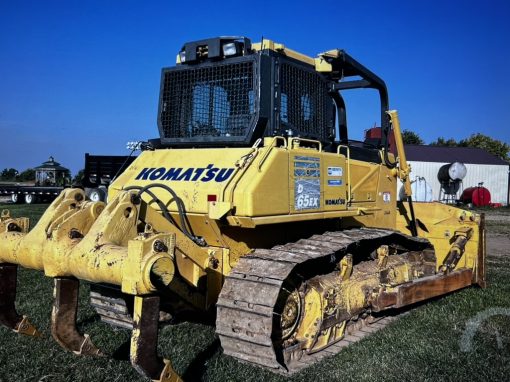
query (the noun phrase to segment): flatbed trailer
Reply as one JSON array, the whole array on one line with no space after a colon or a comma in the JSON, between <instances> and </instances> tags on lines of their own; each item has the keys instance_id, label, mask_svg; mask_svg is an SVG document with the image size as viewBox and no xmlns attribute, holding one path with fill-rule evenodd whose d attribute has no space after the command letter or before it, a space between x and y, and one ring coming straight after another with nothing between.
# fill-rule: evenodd
<instances>
[{"instance_id":1,"label":"flatbed trailer","mask_svg":"<svg viewBox=\"0 0 510 382\"><path fill-rule=\"evenodd\" d=\"M0 196L9 196L13 203L22 203L31 204L39 202L51 202L56 198L65 187L61 186L38 186L34 185L12 184L0 184Z\"/></svg>"}]
</instances>

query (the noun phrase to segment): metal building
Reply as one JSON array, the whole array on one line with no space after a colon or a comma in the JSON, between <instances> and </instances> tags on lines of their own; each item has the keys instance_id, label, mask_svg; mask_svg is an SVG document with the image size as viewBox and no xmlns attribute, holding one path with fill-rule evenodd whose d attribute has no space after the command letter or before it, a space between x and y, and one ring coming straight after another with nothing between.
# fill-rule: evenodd
<instances>
[{"instance_id":1,"label":"metal building","mask_svg":"<svg viewBox=\"0 0 510 382\"><path fill-rule=\"evenodd\" d=\"M440 200L441 187L438 177L438 171L443 165L455 162L459 162L464 163L467 169L467 173L463 181L462 187L465 189L469 187L473 187L483 183L483 187L487 188L491 194L491 199L493 203L501 203L506 205L510 204L509 196L510 190L510 164L482 149L477 148L459 147L449 147L418 145L405 145L407 159L411 165L412 170L411 175L411 181L421 177L425 178L428 184L432 187L433 193L433 200Z\"/></svg>"}]
</instances>

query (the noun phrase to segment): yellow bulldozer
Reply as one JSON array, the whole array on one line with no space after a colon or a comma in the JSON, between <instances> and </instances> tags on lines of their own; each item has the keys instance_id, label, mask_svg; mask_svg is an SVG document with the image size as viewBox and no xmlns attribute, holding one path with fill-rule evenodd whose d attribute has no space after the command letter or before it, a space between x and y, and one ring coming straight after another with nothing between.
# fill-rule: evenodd
<instances>
[{"instance_id":1,"label":"yellow bulldozer","mask_svg":"<svg viewBox=\"0 0 510 382\"><path fill-rule=\"evenodd\" d=\"M291 373L339 351L356 333L373 331L408 306L475 284L485 287L485 241L483 216L438 203L413 203L397 111L390 110L385 82L343 50L330 50L312 58L267 39L252 44L248 38L232 36L187 42L178 53L176 66L162 69L158 116L159 138L140 143L142 153L108 188L108 203L89 201L81 188L65 189L30 232L28 219L11 217L5 210L0 219L0 323L18 333L38 335L37 329L15 309L17 266L40 270L55 280L51 332L58 343L77 354L100 355L89 336L76 331L79 280L91 283L91 303L106 323L132 329L130 360L139 373L157 381L179 380L170 363L159 357L156 350L159 322L167 316L191 315L216 317L216 332L226 355L282 373ZM349 139L344 94L358 89L371 89L379 95L380 141L368 143ZM398 179L404 183L406 200L397 201ZM392 135L395 143L396 155L389 146Z\"/></svg>"}]
</instances>

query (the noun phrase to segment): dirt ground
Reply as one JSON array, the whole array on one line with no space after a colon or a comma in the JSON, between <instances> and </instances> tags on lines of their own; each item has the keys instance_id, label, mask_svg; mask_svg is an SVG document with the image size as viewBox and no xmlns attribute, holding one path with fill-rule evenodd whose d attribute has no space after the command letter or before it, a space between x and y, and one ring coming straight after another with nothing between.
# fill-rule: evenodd
<instances>
[{"instance_id":1,"label":"dirt ground","mask_svg":"<svg viewBox=\"0 0 510 382\"><path fill-rule=\"evenodd\" d=\"M487 233L487 256L510 256L510 231L507 235L497 233L492 235L489 230Z\"/></svg>"},{"instance_id":2,"label":"dirt ground","mask_svg":"<svg viewBox=\"0 0 510 382\"><path fill-rule=\"evenodd\" d=\"M510 209L504 208L500 209L484 211L486 220L487 244L487 256L510 256Z\"/></svg>"},{"instance_id":3,"label":"dirt ground","mask_svg":"<svg viewBox=\"0 0 510 382\"><path fill-rule=\"evenodd\" d=\"M510 233L505 234L497 233L490 233L490 227L487 231L487 256L510 256Z\"/></svg>"}]
</instances>

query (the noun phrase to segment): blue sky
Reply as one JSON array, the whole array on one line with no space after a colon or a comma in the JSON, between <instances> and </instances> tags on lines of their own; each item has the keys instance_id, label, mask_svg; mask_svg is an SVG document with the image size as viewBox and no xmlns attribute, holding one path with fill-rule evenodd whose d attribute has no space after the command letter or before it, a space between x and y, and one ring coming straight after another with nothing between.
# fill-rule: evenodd
<instances>
[{"instance_id":1,"label":"blue sky","mask_svg":"<svg viewBox=\"0 0 510 382\"><path fill-rule=\"evenodd\" d=\"M290 48L312 55L334 48L344 49L384 79L389 87L391 107L399 110L403 129L415 130L427 143L440 136L461 139L479 131L510 144L510 3L506 1L297 1L270 2L194 1L187 2L126 0L122 1L4 1L0 5L0 168L13 167L21 171L40 164L51 155L74 172L83 167L84 153L105 154L127 154L126 141L151 139L158 135L156 124L160 69L174 64L176 54L184 42L221 35L245 35L258 42L261 36L283 43ZM361 139L363 130L373 126L377 119L375 92L367 91L347 98L351 137Z\"/></svg>"}]
</instances>

